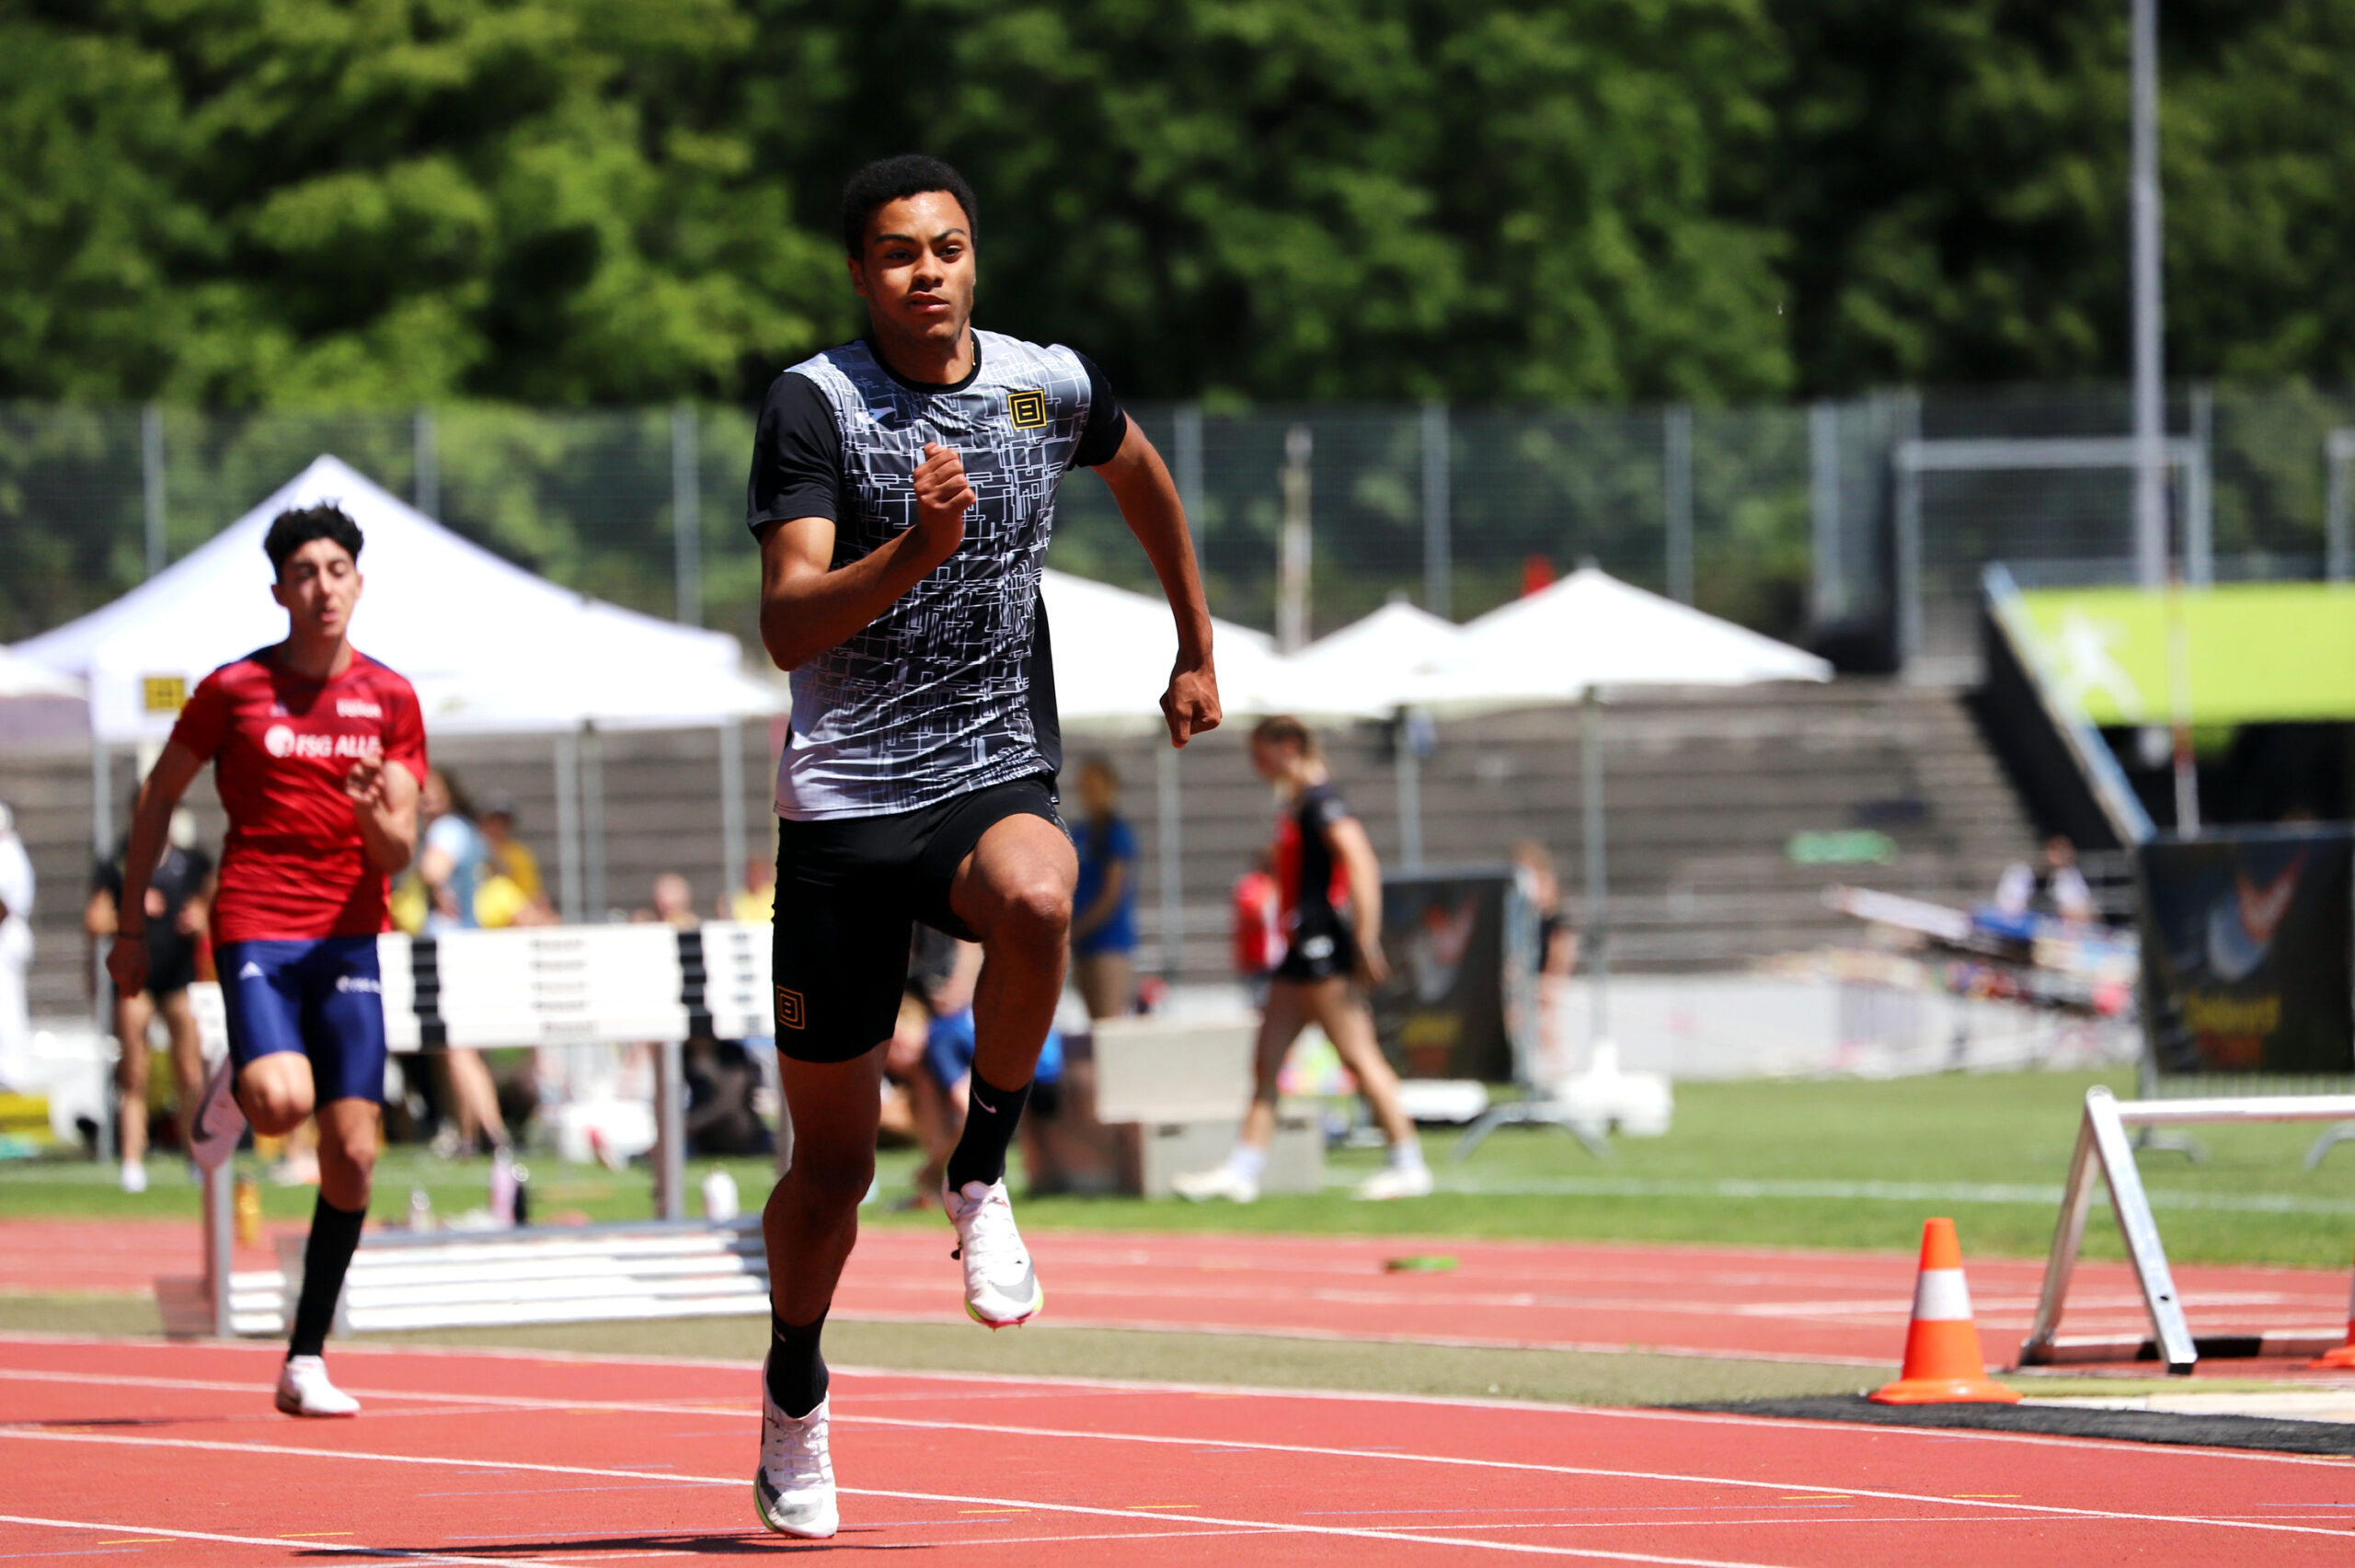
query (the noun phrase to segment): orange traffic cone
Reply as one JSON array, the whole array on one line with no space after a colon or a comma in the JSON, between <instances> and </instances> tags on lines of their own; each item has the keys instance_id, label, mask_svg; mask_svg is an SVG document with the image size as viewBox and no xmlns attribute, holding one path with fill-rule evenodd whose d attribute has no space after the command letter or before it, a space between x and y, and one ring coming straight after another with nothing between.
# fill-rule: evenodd
<instances>
[{"instance_id":1,"label":"orange traffic cone","mask_svg":"<svg viewBox=\"0 0 2355 1568\"><path fill-rule=\"evenodd\" d=\"M2349 1333L2347 1341L2338 1347L2326 1353L2310 1363L2310 1369L2326 1369L2355 1370L2355 1286L2350 1286L2350 1295Z\"/></svg>"},{"instance_id":2,"label":"orange traffic cone","mask_svg":"<svg viewBox=\"0 0 2355 1568\"><path fill-rule=\"evenodd\" d=\"M2021 1395L1986 1378L1983 1357L1972 1314L1954 1222L1947 1218L1926 1220L1916 1288L1901 1378L1870 1394L1871 1401L1893 1405L1954 1402L2017 1402Z\"/></svg>"}]
</instances>

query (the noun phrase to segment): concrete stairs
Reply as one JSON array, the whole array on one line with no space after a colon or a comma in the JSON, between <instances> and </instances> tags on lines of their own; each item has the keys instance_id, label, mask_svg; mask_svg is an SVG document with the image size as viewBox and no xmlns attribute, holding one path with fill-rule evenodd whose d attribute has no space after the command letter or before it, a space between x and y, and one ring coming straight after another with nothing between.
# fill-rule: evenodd
<instances>
[{"instance_id":1,"label":"concrete stairs","mask_svg":"<svg viewBox=\"0 0 2355 1568\"><path fill-rule=\"evenodd\" d=\"M1963 904L1987 896L2004 864L2030 852L2034 835L2015 793L1976 730L1961 692L1845 679L1826 686L1652 694L1607 705L1603 722L1614 966L1637 971L1717 967L1851 934L1854 923L1821 908L1821 888L1842 880ZM1535 839L1555 856L1571 919L1582 919L1578 712L1553 708L1445 723L1423 773L1425 856L1430 864L1502 864L1518 840ZM686 874L704 913L742 871L726 864L717 732L698 730L603 737L605 883L596 908L623 913L648 903L653 876L669 869ZM17 748L0 757L0 797L17 809L40 878L33 994L35 1013L81 1013L89 1004L79 922L89 874L90 773L86 751ZM1180 753L1184 979L1209 982L1228 976L1228 889L1268 841L1275 812L1269 790L1250 773L1240 721ZM433 752L475 795L511 792L552 886L558 873L552 747L548 740L437 740ZM1153 964L1160 926L1155 781L1165 746L1144 737L1103 743L1069 737L1067 764L1100 751L1126 780L1125 807L1140 836L1143 963ZM1379 726L1338 728L1327 739L1335 776L1389 865L1400 857L1395 772ZM1877 828L1895 842L1892 864L1796 865L1788 853L1794 834ZM767 732L747 727L739 790L753 853L770 850ZM222 823L208 776L190 791L207 844L217 847ZM127 812L132 770L125 757L114 773L118 817Z\"/></svg>"}]
</instances>

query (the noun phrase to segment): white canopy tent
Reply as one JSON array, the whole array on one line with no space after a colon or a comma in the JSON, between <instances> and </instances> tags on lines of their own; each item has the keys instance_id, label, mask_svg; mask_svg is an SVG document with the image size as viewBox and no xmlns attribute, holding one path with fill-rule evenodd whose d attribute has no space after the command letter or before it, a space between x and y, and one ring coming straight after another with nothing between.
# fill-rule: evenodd
<instances>
[{"instance_id":1,"label":"white canopy tent","mask_svg":"<svg viewBox=\"0 0 2355 1568\"><path fill-rule=\"evenodd\" d=\"M1815 656L1585 567L1537 593L1514 601L1466 624L1452 650L1419 665L1401 689L1402 699L1446 715L1581 701L1597 689L1672 686L1726 687L1785 680L1828 681L1832 667Z\"/></svg>"},{"instance_id":2,"label":"white canopy tent","mask_svg":"<svg viewBox=\"0 0 2355 1568\"><path fill-rule=\"evenodd\" d=\"M71 699L83 697L86 687L80 680L55 672L5 647L0 647L0 700L52 698Z\"/></svg>"},{"instance_id":3,"label":"white canopy tent","mask_svg":"<svg viewBox=\"0 0 2355 1568\"><path fill-rule=\"evenodd\" d=\"M601 847L580 818L596 809L593 771L583 795L580 743L603 729L717 727L721 738L726 877L730 882L742 864L741 719L782 710L782 690L744 671L741 647L729 634L685 627L599 601L542 579L443 528L333 456L325 455L195 551L117 601L15 647L15 655L54 674L88 682L98 838L102 850L113 832L106 754L110 746L164 739L186 694L209 670L284 636L284 613L269 595L272 574L260 544L271 519L287 509L334 501L356 521L366 538L361 562L365 587L351 626L355 645L407 676L418 691L430 734L545 734L556 737L561 877L569 918L585 913L584 889L600 882Z\"/></svg>"},{"instance_id":4,"label":"white canopy tent","mask_svg":"<svg viewBox=\"0 0 2355 1568\"><path fill-rule=\"evenodd\" d=\"M1828 681L1832 669L1822 658L1585 567L1546 589L1501 607L1466 624L1454 649L1418 669L1399 689L1401 700L1455 715L1575 702L1581 704L1583 841L1590 929L1589 957L1594 1038L1603 1039L1607 1025L1608 933L1603 784L1599 738L1600 708L1606 692L1642 687L1730 687L1780 681Z\"/></svg>"},{"instance_id":5,"label":"white canopy tent","mask_svg":"<svg viewBox=\"0 0 2355 1568\"><path fill-rule=\"evenodd\" d=\"M106 744L164 738L176 715L172 682L184 692L211 669L284 636L284 613L270 598L271 572L260 544L271 520L285 509L333 501L352 517L367 537L361 564L366 588L352 622L353 643L412 681L432 733L554 733L593 724L603 727L686 727L778 710L783 701L775 689L742 672L741 647L728 634L686 627L603 603L546 581L448 531L334 457L325 455L198 549L109 605L16 646L15 654L51 671L89 681L94 734Z\"/></svg>"}]
</instances>

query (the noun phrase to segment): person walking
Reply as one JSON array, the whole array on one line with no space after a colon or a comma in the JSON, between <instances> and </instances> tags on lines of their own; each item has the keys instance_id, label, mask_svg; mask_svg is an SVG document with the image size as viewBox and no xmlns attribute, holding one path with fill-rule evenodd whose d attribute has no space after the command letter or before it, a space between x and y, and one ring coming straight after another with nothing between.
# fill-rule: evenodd
<instances>
[{"instance_id":1,"label":"person walking","mask_svg":"<svg viewBox=\"0 0 2355 1568\"><path fill-rule=\"evenodd\" d=\"M1274 858L1282 913L1285 951L1269 981L1254 1057L1254 1087L1239 1139L1221 1166L1175 1177L1173 1188L1190 1200L1256 1201L1275 1129L1280 1070L1291 1047L1308 1023L1320 1024L1356 1082L1388 1144L1387 1164L1356 1188L1358 1198L1375 1200L1427 1196L1434 1185L1414 1127L1405 1112L1396 1076L1381 1051L1362 990L1381 985L1390 973L1381 945L1380 866L1364 830L1332 783L1314 733L1294 717L1276 716L1261 721L1249 741L1253 767L1284 794L1289 807L1279 826Z\"/></svg>"}]
</instances>

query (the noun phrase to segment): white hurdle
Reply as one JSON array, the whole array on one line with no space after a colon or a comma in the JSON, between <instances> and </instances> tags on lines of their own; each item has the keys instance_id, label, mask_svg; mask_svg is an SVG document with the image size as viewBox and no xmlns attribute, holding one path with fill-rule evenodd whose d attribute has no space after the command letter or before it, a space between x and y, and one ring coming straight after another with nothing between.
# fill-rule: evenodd
<instances>
[{"instance_id":1,"label":"white hurdle","mask_svg":"<svg viewBox=\"0 0 2355 1568\"><path fill-rule=\"evenodd\" d=\"M658 1223L412 1238L372 1231L353 1263L343 1321L355 1329L639 1316L764 1310L765 1269L754 1234L747 1266L744 1224L708 1226L686 1222L682 1047L689 1037L747 1038L770 1033L769 926L713 921L691 932L659 924L543 927L378 938L388 1046L396 1054L430 1053L449 1047L492 1048L567 1044L656 1044L654 1206ZM204 1178L204 1311L216 1335L276 1333L281 1321L285 1275L235 1275L232 1184L227 1165ZM217 988L199 988L199 1018L211 1045L226 1042Z\"/></svg>"},{"instance_id":2,"label":"white hurdle","mask_svg":"<svg viewBox=\"0 0 2355 1568\"><path fill-rule=\"evenodd\" d=\"M2196 1340L2177 1289L2125 1127L2256 1122L2338 1121L2355 1119L2355 1095L2333 1095L2117 1101L2108 1087L2089 1089L2035 1319L2019 1354L2022 1366L2117 1359L2163 1359L2170 1375L2188 1375L2203 1351L2213 1356L2314 1355L2344 1342L2339 1329ZM2120 1341L2113 1338L2060 1339L2058 1329L2093 1198L2096 1174L2105 1179L2154 1331L2150 1342Z\"/></svg>"}]
</instances>

